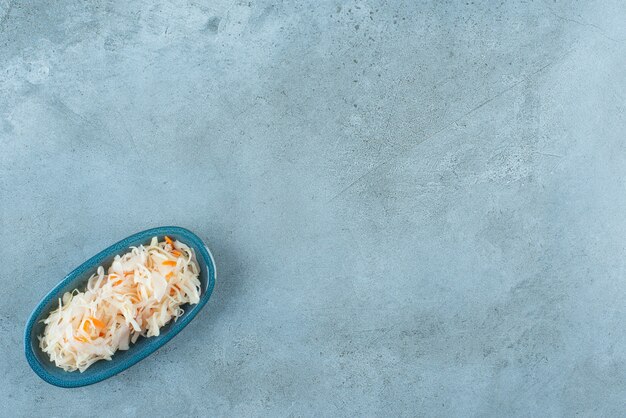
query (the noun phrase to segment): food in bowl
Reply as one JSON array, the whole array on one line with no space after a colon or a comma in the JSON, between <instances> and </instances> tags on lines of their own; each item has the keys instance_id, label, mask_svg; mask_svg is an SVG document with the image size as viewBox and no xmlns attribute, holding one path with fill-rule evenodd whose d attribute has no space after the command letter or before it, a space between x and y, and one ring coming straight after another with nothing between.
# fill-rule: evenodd
<instances>
[{"instance_id":1,"label":"food in bowl","mask_svg":"<svg viewBox=\"0 0 626 418\"><path fill-rule=\"evenodd\" d=\"M57 309L53 310L44 321L46 325L43 334L39 336L39 346L59 368L69 372L78 370L82 372L99 360L110 360L117 350L127 350L141 337L159 336L161 328L184 313L182 306L186 304L197 304L200 299L201 287L198 276L200 271L193 250L185 244L165 236L163 241L159 242L157 237L153 237L149 245L133 247L125 254L116 256L107 270L100 266L90 278L84 291L76 289L66 293L59 300Z\"/></svg>"}]
</instances>

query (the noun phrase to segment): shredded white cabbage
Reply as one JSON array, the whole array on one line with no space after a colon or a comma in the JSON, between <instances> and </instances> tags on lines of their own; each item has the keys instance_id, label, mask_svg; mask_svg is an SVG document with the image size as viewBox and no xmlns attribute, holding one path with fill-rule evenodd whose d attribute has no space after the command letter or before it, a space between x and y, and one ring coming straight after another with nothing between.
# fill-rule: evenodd
<instances>
[{"instance_id":1,"label":"shredded white cabbage","mask_svg":"<svg viewBox=\"0 0 626 418\"><path fill-rule=\"evenodd\" d=\"M121 256L116 255L106 274L102 266L89 278L86 290L82 293L76 289L63 295L58 307L43 321L46 325L43 335L39 337L40 347L57 366L67 371L84 371L97 360L109 360L117 350L125 350L141 336L147 337L158 336L161 328L172 319L177 320L184 312L181 306L186 303L198 304L200 297L199 269L192 249L180 241L173 241L168 237L161 243L155 236L148 246L131 247L131 251Z\"/></svg>"}]
</instances>

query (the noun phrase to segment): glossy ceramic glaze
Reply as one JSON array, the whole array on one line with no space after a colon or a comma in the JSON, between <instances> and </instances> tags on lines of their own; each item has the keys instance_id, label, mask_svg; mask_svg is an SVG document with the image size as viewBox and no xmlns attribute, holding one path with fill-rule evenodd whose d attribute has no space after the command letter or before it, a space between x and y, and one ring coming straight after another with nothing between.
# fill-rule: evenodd
<instances>
[{"instance_id":1,"label":"glossy ceramic glaze","mask_svg":"<svg viewBox=\"0 0 626 418\"><path fill-rule=\"evenodd\" d=\"M54 385L68 388L89 385L106 379L132 366L154 352L165 344L177 334L193 319L209 300L215 283L216 272L214 260L210 251L198 236L186 229L180 227L164 226L143 231L130 236L112 245L86 261L70 273L41 300L27 321L24 337L25 352L29 365L43 380ZM162 240L164 235L180 241L194 249L200 269L201 295L200 302L195 305L184 305L185 313L175 322L171 322L162 328L159 337L141 338L126 351L117 351L110 361L97 361L84 372L67 372L57 367L50 361L48 356L40 350L37 336L43 333L44 325L41 321L46 318L49 312L58 306L58 299L66 292L76 288L83 290L89 277L101 265L108 267L116 254L124 254L129 247L149 243L152 237L157 236Z\"/></svg>"}]
</instances>

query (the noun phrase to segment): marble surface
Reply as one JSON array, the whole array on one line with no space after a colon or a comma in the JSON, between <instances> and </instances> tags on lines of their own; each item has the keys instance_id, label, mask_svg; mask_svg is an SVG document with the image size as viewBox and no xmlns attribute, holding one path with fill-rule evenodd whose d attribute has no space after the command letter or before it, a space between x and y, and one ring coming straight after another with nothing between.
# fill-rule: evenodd
<instances>
[{"instance_id":1,"label":"marble surface","mask_svg":"<svg viewBox=\"0 0 626 418\"><path fill-rule=\"evenodd\" d=\"M546 416L622 416L626 408L626 261L626 6L618 0L581 2L333 1L90 2L0 0L0 282L4 299L0 306L1 415L37 417L132 416ZM76 265L117 240L149 227L172 224L187 227L207 241L215 255L218 273L214 296L199 316L166 347L124 373L99 384L75 390L57 389L40 380L26 365L21 339L27 316L43 295Z\"/></svg>"}]
</instances>

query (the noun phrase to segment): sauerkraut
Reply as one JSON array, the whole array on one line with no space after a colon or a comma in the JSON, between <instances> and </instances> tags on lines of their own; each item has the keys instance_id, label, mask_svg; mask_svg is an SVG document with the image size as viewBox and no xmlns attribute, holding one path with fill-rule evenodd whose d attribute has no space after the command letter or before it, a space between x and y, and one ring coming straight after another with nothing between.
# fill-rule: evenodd
<instances>
[{"instance_id":1,"label":"sauerkraut","mask_svg":"<svg viewBox=\"0 0 626 418\"><path fill-rule=\"evenodd\" d=\"M88 281L87 288L82 292L77 289L66 293L59 300L57 308L43 321L46 325L43 335L39 336L40 347L57 366L67 371L84 371L97 360L110 360L117 350L125 350L141 336L146 337L158 336L162 327L172 320L176 321L184 312L182 304L198 304L201 292L198 267L193 250L182 242L171 240L167 235L161 243L155 236L147 246L131 247L129 252L116 256L107 272L101 265Z\"/></svg>"}]
</instances>

